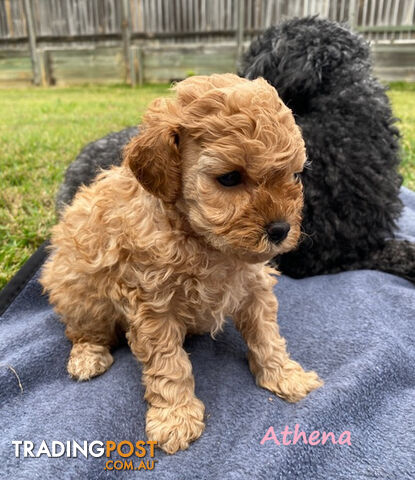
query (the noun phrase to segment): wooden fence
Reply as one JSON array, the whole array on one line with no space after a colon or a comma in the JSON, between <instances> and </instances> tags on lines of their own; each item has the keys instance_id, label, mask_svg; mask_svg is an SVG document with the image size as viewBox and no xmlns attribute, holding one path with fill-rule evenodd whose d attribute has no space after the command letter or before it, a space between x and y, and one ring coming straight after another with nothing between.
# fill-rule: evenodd
<instances>
[{"instance_id":1,"label":"wooden fence","mask_svg":"<svg viewBox=\"0 0 415 480\"><path fill-rule=\"evenodd\" d=\"M32 76L36 84L70 81L124 80L133 83L147 81L167 81L171 78L181 78L187 74L234 69L236 60L245 43L269 26L289 17L316 14L338 21L346 21L378 46L378 60L390 56L390 45L394 44L395 62L402 58L403 65L397 67L401 74L411 70L411 61L415 65L415 58L411 44L415 44L415 0L0 0L0 81L20 81L24 83ZM392 69L389 58L385 68Z\"/></svg>"},{"instance_id":2,"label":"wooden fence","mask_svg":"<svg viewBox=\"0 0 415 480\"><path fill-rule=\"evenodd\" d=\"M347 21L373 39L403 39L414 38L415 0L126 0L45 0L31 0L36 33L39 38L79 37L120 35L122 30L123 2L127 5L131 34L146 37L173 40L201 35L210 37L211 42L236 33L238 3L243 3L244 16L243 27L247 33L256 33L279 21L284 17L303 16L317 14L339 21ZM27 39L28 34L25 12L25 0L0 0L0 40L10 40Z\"/></svg>"}]
</instances>

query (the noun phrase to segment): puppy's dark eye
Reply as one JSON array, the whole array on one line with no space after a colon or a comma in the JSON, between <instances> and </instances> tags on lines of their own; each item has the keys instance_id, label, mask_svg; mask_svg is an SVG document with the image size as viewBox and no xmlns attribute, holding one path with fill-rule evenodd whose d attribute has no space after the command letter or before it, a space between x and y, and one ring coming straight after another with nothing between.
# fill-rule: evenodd
<instances>
[{"instance_id":1,"label":"puppy's dark eye","mask_svg":"<svg viewBox=\"0 0 415 480\"><path fill-rule=\"evenodd\" d=\"M238 171L234 171L227 173L217 177L217 181L222 185L228 187L236 186L236 185L240 184L242 180L241 173Z\"/></svg>"},{"instance_id":2,"label":"puppy's dark eye","mask_svg":"<svg viewBox=\"0 0 415 480\"><path fill-rule=\"evenodd\" d=\"M297 184L298 183L301 181L301 172L297 172L293 174L294 180Z\"/></svg>"}]
</instances>

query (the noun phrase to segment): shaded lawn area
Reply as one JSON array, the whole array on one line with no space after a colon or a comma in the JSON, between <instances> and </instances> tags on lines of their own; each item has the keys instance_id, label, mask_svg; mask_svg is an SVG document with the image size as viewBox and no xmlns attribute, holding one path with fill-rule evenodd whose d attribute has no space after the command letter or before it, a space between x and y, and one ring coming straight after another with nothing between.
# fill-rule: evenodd
<instances>
[{"instance_id":1,"label":"shaded lawn area","mask_svg":"<svg viewBox=\"0 0 415 480\"><path fill-rule=\"evenodd\" d=\"M4 285L44 240L55 222L54 199L59 184L62 180L65 169L73 160L86 143L127 126L139 124L143 113L151 100L168 92L168 85L152 85L133 90L126 86L97 86L42 89L29 88L0 90L0 186L0 289ZM395 115L401 119L399 126L403 135L403 159L401 171L405 178L404 184L415 191L415 84L394 84L389 92Z\"/></svg>"}]
</instances>

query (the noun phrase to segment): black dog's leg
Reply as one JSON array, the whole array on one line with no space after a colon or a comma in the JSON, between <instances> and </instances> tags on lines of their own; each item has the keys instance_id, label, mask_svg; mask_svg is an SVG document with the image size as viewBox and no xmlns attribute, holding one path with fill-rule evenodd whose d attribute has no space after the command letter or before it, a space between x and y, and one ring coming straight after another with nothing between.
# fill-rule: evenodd
<instances>
[{"instance_id":1,"label":"black dog's leg","mask_svg":"<svg viewBox=\"0 0 415 480\"><path fill-rule=\"evenodd\" d=\"M374 251L369 253L366 258L346 265L342 265L342 270L347 270L368 269L379 270L400 276L414 283L415 283L415 243L403 240L391 239L386 242L383 248Z\"/></svg>"},{"instance_id":2,"label":"black dog's leg","mask_svg":"<svg viewBox=\"0 0 415 480\"><path fill-rule=\"evenodd\" d=\"M270 262L271 266L279 270L284 274L296 278L302 278L317 275L338 273L344 271L350 271L362 269L378 270L397 275L415 283L415 243L406 240L390 239L384 243L383 247L375 248L365 252L365 257L351 261L337 261L330 265L329 262L316 261L316 256L310 254L307 258L307 250L302 252L298 251L291 252L280 257L277 257ZM306 258L305 262L301 264L301 253Z\"/></svg>"}]
</instances>

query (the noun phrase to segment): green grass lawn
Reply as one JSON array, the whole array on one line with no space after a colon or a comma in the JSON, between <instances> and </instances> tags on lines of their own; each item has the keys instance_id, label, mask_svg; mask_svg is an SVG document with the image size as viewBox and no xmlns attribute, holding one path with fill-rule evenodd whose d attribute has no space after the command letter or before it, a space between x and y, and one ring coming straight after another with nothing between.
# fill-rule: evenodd
<instances>
[{"instance_id":1,"label":"green grass lawn","mask_svg":"<svg viewBox=\"0 0 415 480\"><path fill-rule=\"evenodd\" d=\"M167 93L167 85L156 85L133 90L125 86L105 86L40 89L33 88L0 90L0 192L0 289L6 283L48 235L50 229L56 220L54 210L54 198L65 169L73 160L85 144L106 134L124 127L138 124L146 107L151 100ZM402 120L399 126L403 135L403 160L401 169L405 179L404 184L415 191L415 84L395 84L389 93L392 101L395 115Z\"/></svg>"},{"instance_id":2,"label":"green grass lawn","mask_svg":"<svg viewBox=\"0 0 415 480\"><path fill-rule=\"evenodd\" d=\"M166 94L168 88L165 84L134 89L124 86L105 86L38 89L33 88L0 90L0 244L0 289L6 283L48 235L51 226L55 223L54 198L65 170L86 143L127 126L139 124L143 113L151 100Z\"/></svg>"},{"instance_id":3,"label":"green grass lawn","mask_svg":"<svg viewBox=\"0 0 415 480\"><path fill-rule=\"evenodd\" d=\"M388 93L391 100L395 116L400 119L398 126L402 135L402 146L403 150L402 155L401 172L404 178L404 185L415 191L415 83L396 83L391 85L391 88Z\"/></svg>"}]
</instances>

